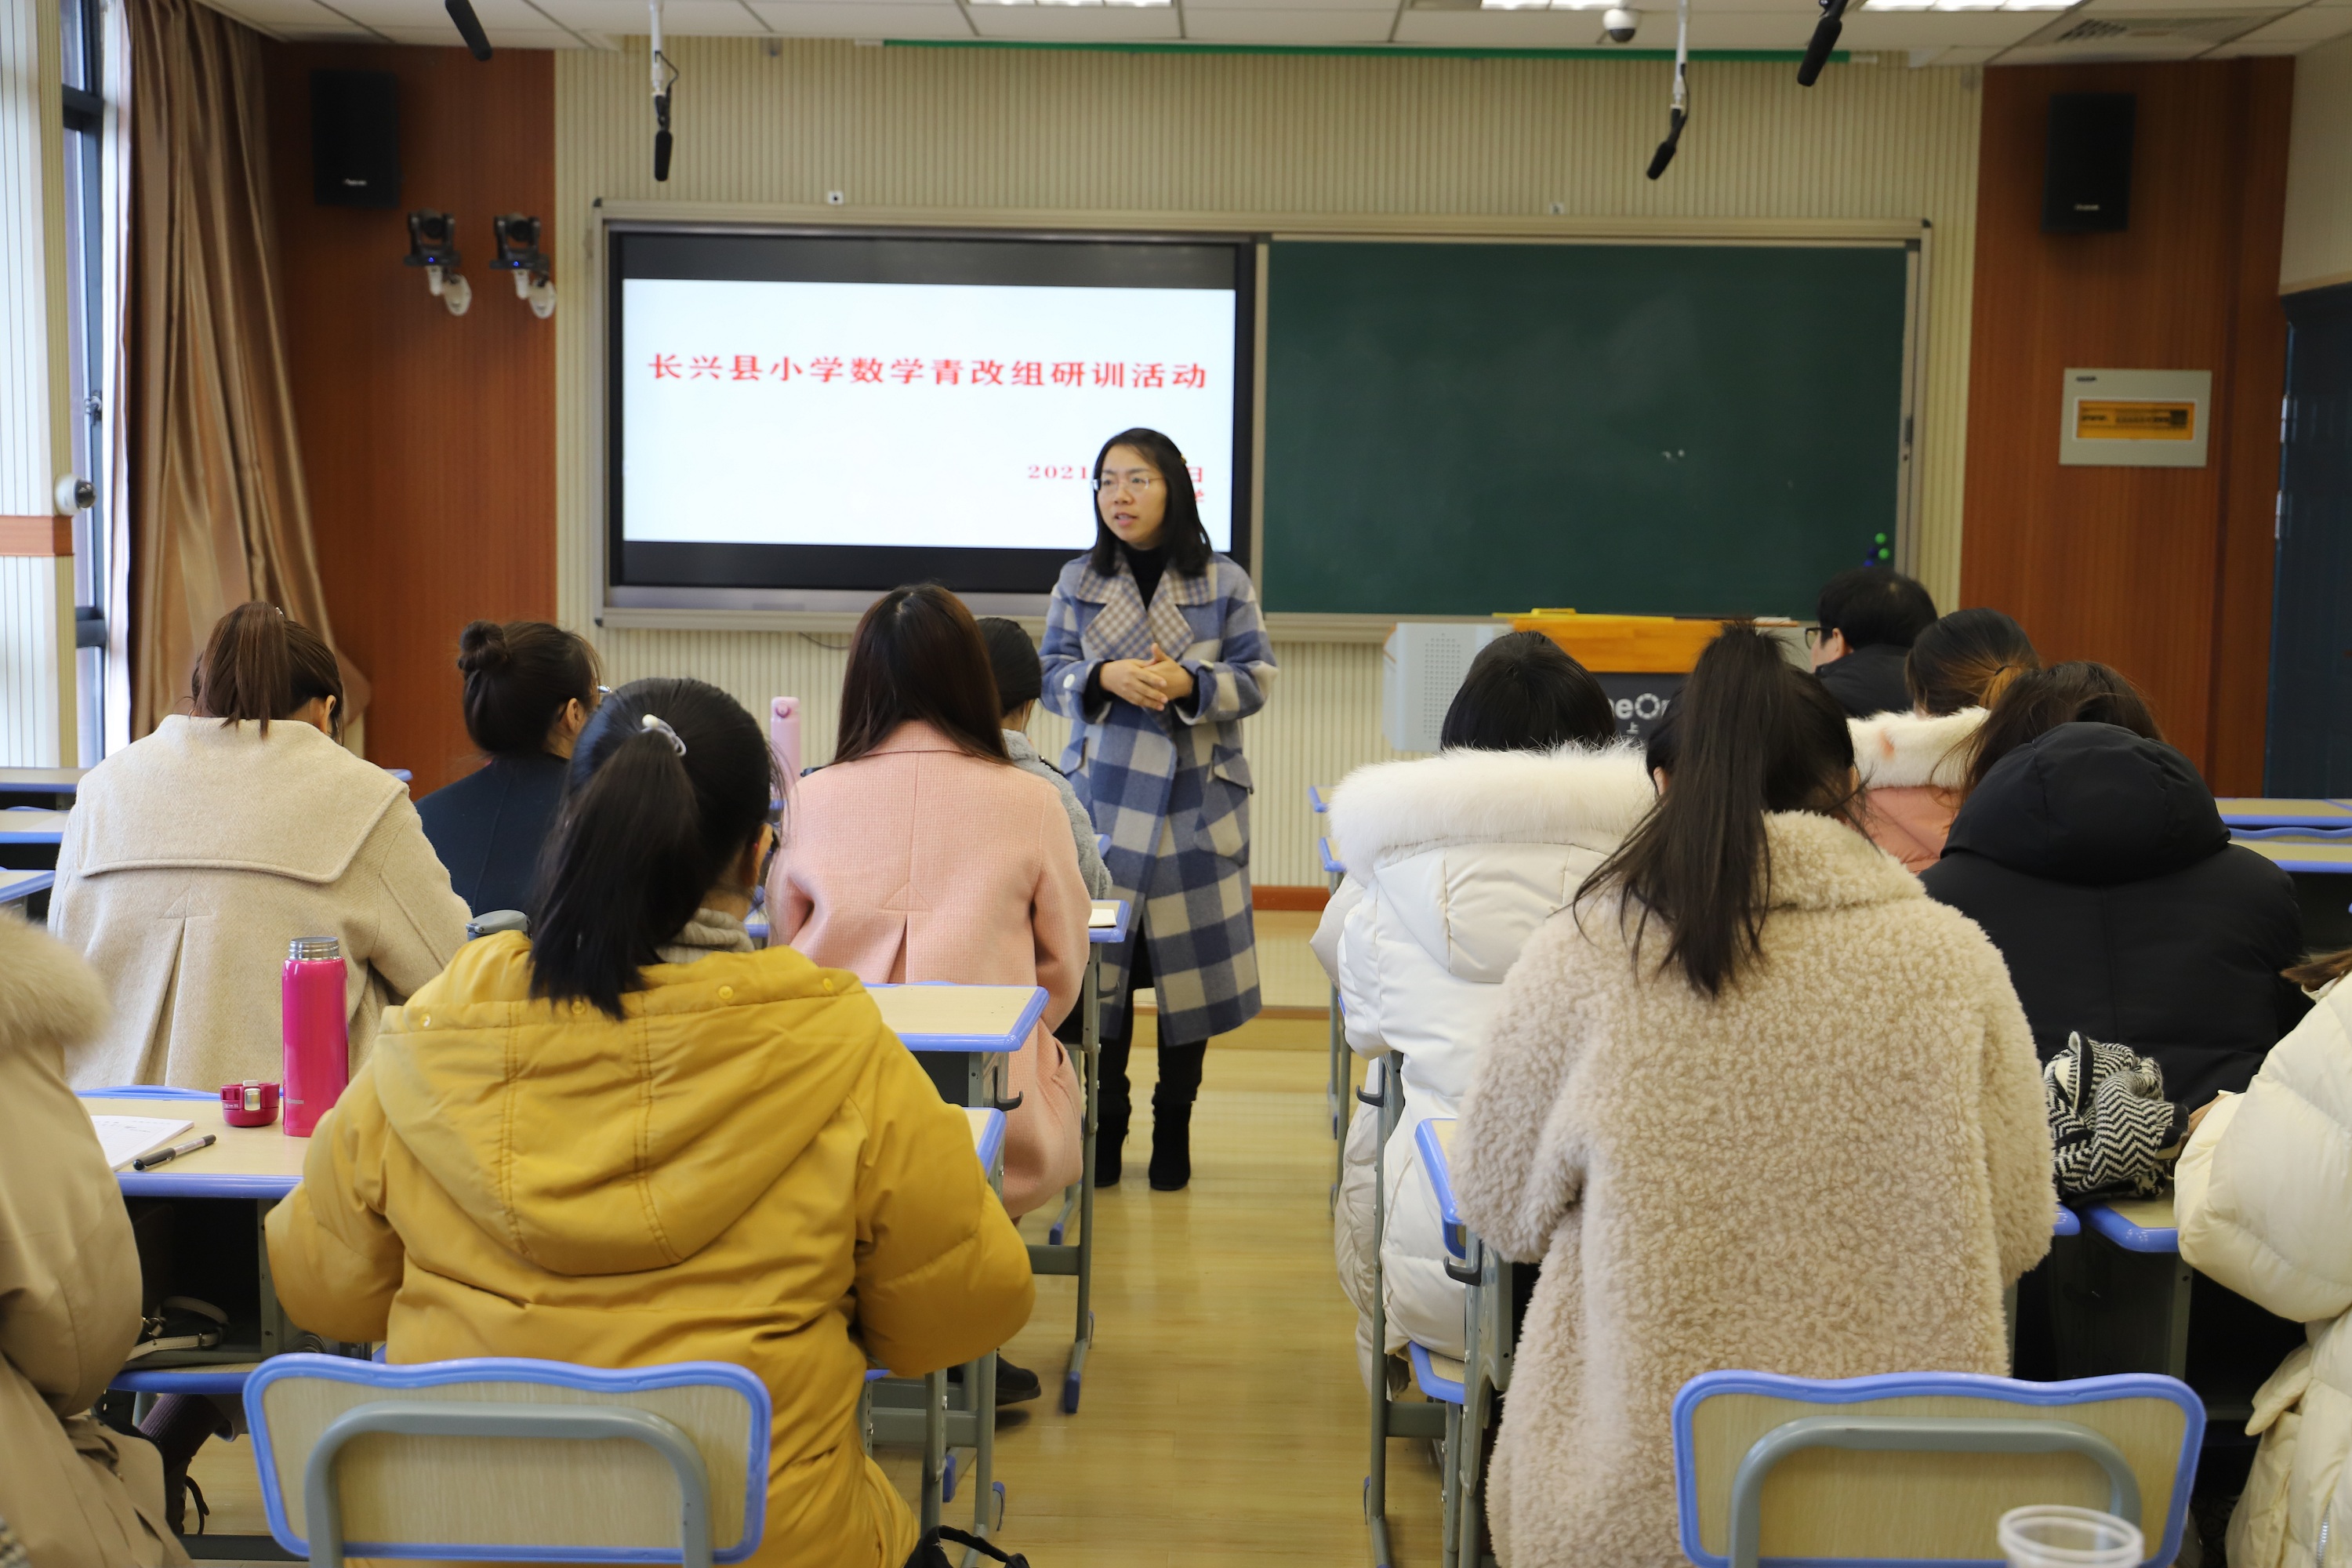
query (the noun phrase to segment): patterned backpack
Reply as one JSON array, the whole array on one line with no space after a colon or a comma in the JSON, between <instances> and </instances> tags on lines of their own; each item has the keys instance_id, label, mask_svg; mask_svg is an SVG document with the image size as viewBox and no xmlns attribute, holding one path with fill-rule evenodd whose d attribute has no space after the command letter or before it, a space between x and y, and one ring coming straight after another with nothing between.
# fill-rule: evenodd
<instances>
[{"instance_id":1,"label":"patterned backpack","mask_svg":"<svg viewBox=\"0 0 2352 1568\"><path fill-rule=\"evenodd\" d=\"M2156 1062L2122 1046L2096 1042L2073 1032L2065 1050L2045 1062L2043 1073L2047 1117L2053 1146L2056 1183L2062 1198L2109 1194L2150 1195L2158 1190L2168 1171L2162 1153L2172 1142L2175 1110L2165 1097L2161 1069Z\"/></svg>"}]
</instances>

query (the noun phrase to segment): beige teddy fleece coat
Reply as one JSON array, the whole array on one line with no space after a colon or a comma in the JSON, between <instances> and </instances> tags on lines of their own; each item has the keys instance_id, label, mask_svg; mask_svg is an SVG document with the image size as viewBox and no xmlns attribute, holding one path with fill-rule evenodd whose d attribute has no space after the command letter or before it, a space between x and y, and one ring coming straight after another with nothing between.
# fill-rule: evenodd
<instances>
[{"instance_id":1,"label":"beige teddy fleece coat","mask_svg":"<svg viewBox=\"0 0 2352 1568\"><path fill-rule=\"evenodd\" d=\"M1676 1390L1702 1371L1745 1368L1826 1379L1918 1369L2005 1373L2004 1288L2046 1252L2056 1199L2033 1042L1999 954L1972 922L1927 899L1917 880L1859 834L1822 816L1769 816L1770 891L1760 959L1717 1000L1702 997L1676 972L1657 973L1655 927L1638 970L1611 903L1562 911L1530 941L1508 977L1454 1144L1456 1195L1465 1221L1508 1258L1540 1262L1493 1467L1487 1510L1501 1561L1512 1568L1670 1568L1685 1561L1678 1546L1669 1413Z\"/></svg>"}]
</instances>

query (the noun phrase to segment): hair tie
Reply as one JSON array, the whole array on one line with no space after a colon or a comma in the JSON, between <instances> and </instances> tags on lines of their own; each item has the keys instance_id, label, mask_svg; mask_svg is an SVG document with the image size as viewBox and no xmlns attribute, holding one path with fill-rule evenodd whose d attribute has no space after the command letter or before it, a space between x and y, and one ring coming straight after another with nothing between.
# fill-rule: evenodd
<instances>
[{"instance_id":1,"label":"hair tie","mask_svg":"<svg viewBox=\"0 0 2352 1568\"><path fill-rule=\"evenodd\" d=\"M688 751L686 743L671 725L656 715L647 712L640 717L641 732L657 733L667 741L678 757L683 758Z\"/></svg>"}]
</instances>

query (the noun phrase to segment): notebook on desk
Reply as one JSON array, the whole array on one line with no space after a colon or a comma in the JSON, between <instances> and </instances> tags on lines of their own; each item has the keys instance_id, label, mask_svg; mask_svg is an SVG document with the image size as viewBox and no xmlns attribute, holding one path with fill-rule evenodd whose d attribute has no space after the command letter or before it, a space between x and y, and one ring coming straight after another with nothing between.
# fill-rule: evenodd
<instances>
[{"instance_id":1,"label":"notebook on desk","mask_svg":"<svg viewBox=\"0 0 2352 1568\"><path fill-rule=\"evenodd\" d=\"M91 1120L111 1169L121 1172L138 1158L176 1143L194 1130L192 1120L93 1113Z\"/></svg>"},{"instance_id":2,"label":"notebook on desk","mask_svg":"<svg viewBox=\"0 0 2352 1568\"><path fill-rule=\"evenodd\" d=\"M1117 925L1118 909L1115 901L1094 901L1090 906L1089 929L1108 929Z\"/></svg>"}]
</instances>

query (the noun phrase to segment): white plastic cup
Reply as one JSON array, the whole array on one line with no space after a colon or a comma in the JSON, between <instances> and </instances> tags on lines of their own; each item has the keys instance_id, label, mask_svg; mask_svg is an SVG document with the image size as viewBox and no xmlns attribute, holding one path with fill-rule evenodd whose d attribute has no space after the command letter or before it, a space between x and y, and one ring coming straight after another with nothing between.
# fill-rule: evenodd
<instances>
[{"instance_id":1,"label":"white plastic cup","mask_svg":"<svg viewBox=\"0 0 2352 1568\"><path fill-rule=\"evenodd\" d=\"M2009 1568L2137 1568L2147 1556L2143 1531L2120 1518L2095 1510L2055 1505L2018 1508L2000 1516L1997 1535Z\"/></svg>"}]
</instances>

